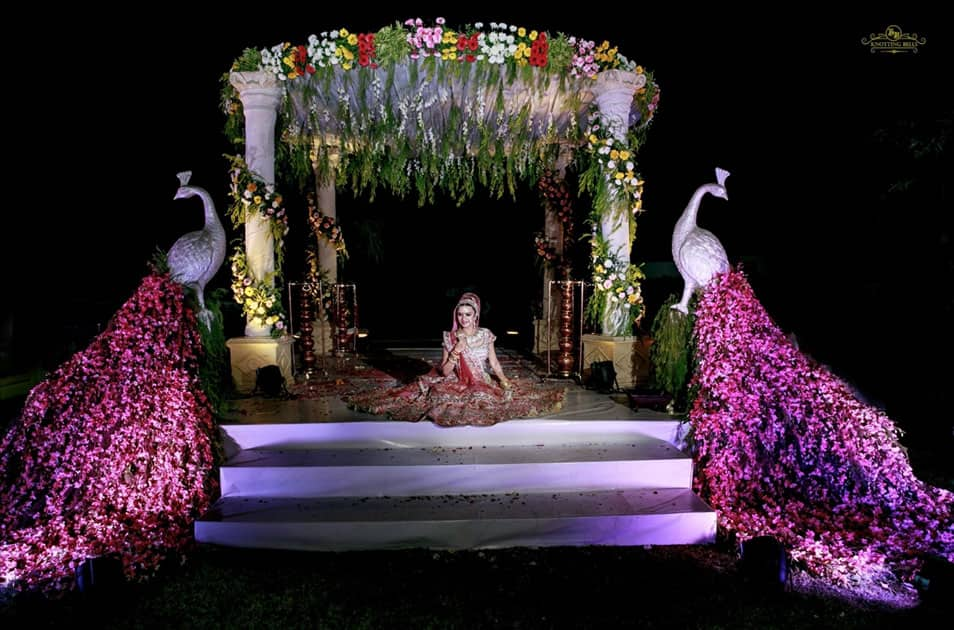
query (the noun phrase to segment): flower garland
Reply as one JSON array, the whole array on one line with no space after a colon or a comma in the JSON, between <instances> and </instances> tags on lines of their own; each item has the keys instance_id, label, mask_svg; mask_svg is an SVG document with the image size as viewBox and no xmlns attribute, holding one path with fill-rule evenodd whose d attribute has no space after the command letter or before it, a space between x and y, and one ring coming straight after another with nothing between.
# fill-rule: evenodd
<instances>
[{"instance_id":1,"label":"flower garland","mask_svg":"<svg viewBox=\"0 0 954 630\"><path fill-rule=\"evenodd\" d=\"M550 241L541 231L534 234L534 244L537 256L537 261L544 264L550 263L560 258L555 247Z\"/></svg>"},{"instance_id":2,"label":"flower garland","mask_svg":"<svg viewBox=\"0 0 954 630\"><path fill-rule=\"evenodd\" d=\"M326 321L331 322L333 299L333 286L328 271L320 267L318 254L313 243L306 246L305 255L305 262L306 266L305 275L306 282L310 285L312 297L319 301L320 307L319 312Z\"/></svg>"},{"instance_id":3,"label":"flower garland","mask_svg":"<svg viewBox=\"0 0 954 630\"><path fill-rule=\"evenodd\" d=\"M546 171L538 181L538 189L542 197L544 207L549 212L554 212L565 230L572 230L573 220L573 207L570 192L565 180L561 178L553 171Z\"/></svg>"},{"instance_id":4,"label":"flower garland","mask_svg":"<svg viewBox=\"0 0 954 630\"><path fill-rule=\"evenodd\" d=\"M621 334L625 336L631 333L632 324L640 322L645 312L640 283L645 277L641 267L620 260L610 252L608 243L599 233L594 233L592 237L591 262L594 292L587 304L586 314L591 323L597 326L601 323L607 304L619 305L627 315L628 327Z\"/></svg>"},{"instance_id":5,"label":"flower garland","mask_svg":"<svg viewBox=\"0 0 954 630\"><path fill-rule=\"evenodd\" d=\"M642 210L643 181L636 171L634 146L638 145L638 139L629 136L625 142L614 137L610 128L603 123L597 108L593 106L590 117L590 124L586 132L588 150L592 158L590 169L581 176L581 188L588 190L594 194L594 211L595 219L616 208L627 208L632 212L629 219L630 229L630 244L635 236L635 218Z\"/></svg>"},{"instance_id":6,"label":"flower garland","mask_svg":"<svg viewBox=\"0 0 954 630\"><path fill-rule=\"evenodd\" d=\"M286 315L282 305L280 289L272 282L279 272L273 272L260 281L255 278L248 266L243 244L237 244L230 259L233 278L231 287L235 301L242 306L244 315L263 327L268 326L272 327L271 333L274 338L283 335L286 327Z\"/></svg>"},{"instance_id":7,"label":"flower garland","mask_svg":"<svg viewBox=\"0 0 954 630\"><path fill-rule=\"evenodd\" d=\"M251 216L257 215L267 220L270 232L274 240L275 264L276 270L261 279L256 278L249 267L243 244L237 245L230 259L233 279L231 286L235 301L243 307L243 313L261 326L270 326L272 337L284 335L286 315L282 305L281 293L275 282L283 276L281 271L284 261L284 238L289 230L287 213L283 205L283 198L272 185L268 185L254 175L241 156L229 156L231 163L230 177L231 181L230 192L233 202L228 211L234 229L242 228Z\"/></svg>"},{"instance_id":8,"label":"flower garland","mask_svg":"<svg viewBox=\"0 0 954 630\"><path fill-rule=\"evenodd\" d=\"M275 242L276 267L281 270L284 260L283 241L289 230L287 213L283 205L283 197L275 189L274 185L265 183L251 172L243 158L239 156L228 156L231 163L230 177L231 183L230 192L233 202L228 211L234 229L244 226L250 216L258 215L269 221L269 230Z\"/></svg>"},{"instance_id":9,"label":"flower garland","mask_svg":"<svg viewBox=\"0 0 954 630\"><path fill-rule=\"evenodd\" d=\"M328 242L343 259L348 259L348 254L342 232L334 217L323 215L316 205L313 193L308 193L308 220L317 238Z\"/></svg>"},{"instance_id":10,"label":"flower garland","mask_svg":"<svg viewBox=\"0 0 954 630\"><path fill-rule=\"evenodd\" d=\"M491 22L486 27L482 22L460 29L448 28L444 18L438 17L433 26L426 26L420 18L406 19L402 26L388 26L375 33L352 33L346 27L308 36L308 45L295 45L285 42L260 51L262 68L284 81L314 74L321 68L336 66L349 70L355 67L376 67L379 56L389 63L432 57L445 61L472 63L505 64L515 67L524 66L546 68L559 64L555 70L577 77L591 78L602 70L620 68L633 71L637 66L618 52L618 48L605 41L598 46L594 41L561 35L552 39L547 33L511 24Z\"/></svg>"}]
</instances>

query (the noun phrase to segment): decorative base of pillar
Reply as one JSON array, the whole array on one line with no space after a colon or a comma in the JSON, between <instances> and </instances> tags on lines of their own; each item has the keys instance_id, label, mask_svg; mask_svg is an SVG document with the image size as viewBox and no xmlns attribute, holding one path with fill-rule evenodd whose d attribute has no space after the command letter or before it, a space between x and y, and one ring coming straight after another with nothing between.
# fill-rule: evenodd
<instances>
[{"instance_id":1,"label":"decorative base of pillar","mask_svg":"<svg viewBox=\"0 0 954 630\"><path fill-rule=\"evenodd\" d=\"M548 348L547 343L547 323L546 319L533 319L534 331L534 353L538 355L545 354ZM549 350L553 353L559 353L559 322L551 322L550 338L549 343Z\"/></svg>"},{"instance_id":2,"label":"decorative base of pillar","mask_svg":"<svg viewBox=\"0 0 954 630\"><path fill-rule=\"evenodd\" d=\"M653 341L649 338L634 336L621 336L617 337L605 335L585 334L583 338L583 382L589 381L591 371L590 366L593 362L612 360L620 389L631 389L648 385L650 376L649 347Z\"/></svg>"},{"instance_id":3,"label":"decorative base of pillar","mask_svg":"<svg viewBox=\"0 0 954 630\"><path fill-rule=\"evenodd\" d=\"M231 374L237 393L250 394L254 390L256 382L256 369L268 365L278 365L288 385L294 384L294 376L292 372L292 352L294 340L290 335L278 338L238 337L227 340L226 345L230 351Z\"/></svg>"}]
</instances>

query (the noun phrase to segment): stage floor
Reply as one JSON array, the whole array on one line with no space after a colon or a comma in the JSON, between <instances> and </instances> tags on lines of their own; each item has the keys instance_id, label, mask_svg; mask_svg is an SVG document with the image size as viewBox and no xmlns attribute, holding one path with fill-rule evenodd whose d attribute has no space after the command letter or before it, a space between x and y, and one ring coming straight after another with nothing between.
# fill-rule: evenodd
<instances>
[{"instance_id":1,"label":"stage floor","mask_svg":"<svg viewBox=\"0 0 954 630\"><path fill-rule=\"evenodd\" d=\"M431 348L389 348L386 355L357 356L340 359L329 357L319 361L310 391L303 378L288 387L292 395L287 398L270 398L259 396L235 398L228 401L219 417L223 423L232 424L359 422L390 421L385 417L348 409L342 397L356 390L371 387L392 387L425 372L440 359L440 350ZM561 411L541 417L545 419L592 420L682 421L684 417L643 408L636 410L617 401L625 400L625 394L604 394L582 387L575 379L561 379L548 375L534 360L511 350L499 349L497 355L507 375L566 385L566 398Z\"/></svg>"}]
</instances>

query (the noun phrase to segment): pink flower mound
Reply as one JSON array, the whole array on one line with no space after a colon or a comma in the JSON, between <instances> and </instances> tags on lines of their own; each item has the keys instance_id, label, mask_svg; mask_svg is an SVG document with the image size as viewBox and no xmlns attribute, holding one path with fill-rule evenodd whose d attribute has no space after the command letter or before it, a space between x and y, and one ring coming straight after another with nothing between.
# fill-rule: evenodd
<instances>
[{"instance_id":1,"label":"pink flower mound","mask_svg":"<svg viewBox=\"0 0 954 630\"><path fill-rule=\"evenodd\" d=\"M66 590L74 585L74 568L88 556L120 553L127 577L144 577L173 551L184 551L191 541L194 518L209 506L217 485L211 473L213 462L213 417L198 382L197 359L202 347L193 312L184 308L182 287L165 276L147 276L133 296L117 312L107 329L29 393L20 419L12 425L0 446L0 577L20 589Z\"/></svg>"},{"instance_id":2,"label":"pink flower mound","mask_svg":"<svg viewBox=\"0 0 954 630\"><path fill-rule=\"evenodd\" d=\"M903 579L911 579L923 553L936 553L954 561L954 494L918 481L898 439L899 428L881 411L856 399L850 387L821 365L797 351L766 313L741 271L732 271L717 278L701 298L696 315L695 334L697 367L691 384L699 389L690 416L697 446L697 489L719 513L721 524L737 532L742 540L759 535L774 535L787 546L793 559L813 573L842 584L891 571Z\"/></svg>"}]
</instances>

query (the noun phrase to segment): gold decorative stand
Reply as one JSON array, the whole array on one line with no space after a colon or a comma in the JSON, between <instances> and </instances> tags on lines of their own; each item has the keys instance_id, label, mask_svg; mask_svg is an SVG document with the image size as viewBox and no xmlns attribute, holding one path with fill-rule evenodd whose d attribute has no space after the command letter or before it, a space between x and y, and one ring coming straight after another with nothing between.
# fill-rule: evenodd
<instances>
[{"instance_id":1,"label":"gold decorative stand","mask_svg":"<svg viewBox=\"0 0 954 630\"><path fill-rule=\"evenodd\" d=\"M556 375L562 378L568 378L575 375L581 377L582 356L581 352L573 353L578 344L574 343L574 293L579 287L579 307L576 313L578 324L577 340L582 338L583 291L584 287L584 281L561 280L548 282L546 310L548 314L547 323L547 339L551 338L551 303L554 284L558 286L561 295L560 312L559 338L558 347L560 352L556 360L557 368ZM547 352L547 377L551 376L553 363L549 346Z\"/></svg>"}]
</instances>

